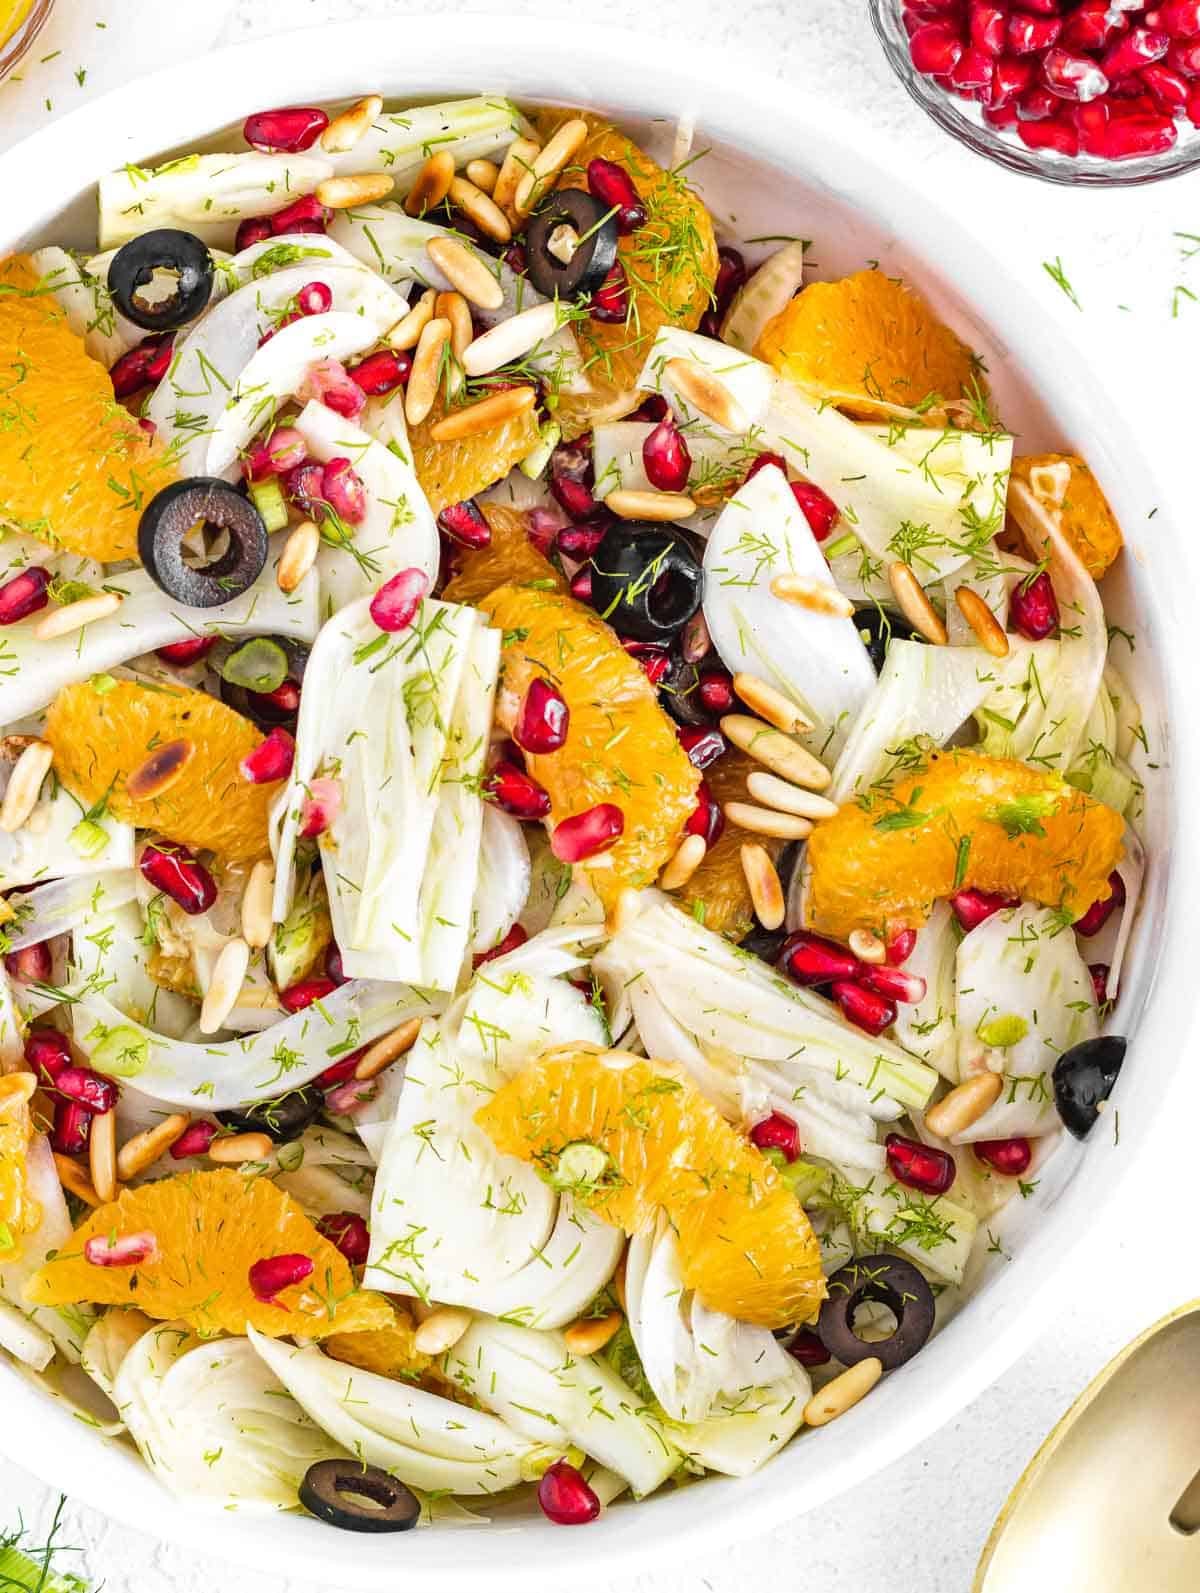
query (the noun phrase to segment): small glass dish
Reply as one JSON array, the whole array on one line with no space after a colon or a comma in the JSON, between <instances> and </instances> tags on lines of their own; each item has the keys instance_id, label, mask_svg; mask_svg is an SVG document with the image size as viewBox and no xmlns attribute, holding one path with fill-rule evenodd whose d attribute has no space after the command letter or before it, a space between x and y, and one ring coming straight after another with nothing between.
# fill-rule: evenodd
<instances>
[{"instance_id":1,"label":"small glass dish","mask_svg":"<svg viewBox=\"0 0 1200 1593\"><path fill-rule=\"evenodd\" d=\"M52 11L55 0L33 0L25 14L13 23L12 14L20 12L21 6L9 0L0 0L0 80L4 79L24 57Z\"/></svg>"},{"instance_id":2,"label":"small glass dish","mask_svg":"<svg viewBox=\"0 0 1200 1593\"><path fill-rule=\"evenodd\" d=\"M901 17L902 0L867 0L870 18L885 55L907 92L930 118L967 148L1012 171L1061 185L1098 188L1142 185L1200 169L1200 131L1183 118L1178 123L1178 143L1166 153L1117 161L1082 154L1073 157L1046 150L1031 150L1021 143L1013 131L994 129L983 120L978 103L955 97L915 68L910 57L908 39Z\"/></svg>"}]
</instances>

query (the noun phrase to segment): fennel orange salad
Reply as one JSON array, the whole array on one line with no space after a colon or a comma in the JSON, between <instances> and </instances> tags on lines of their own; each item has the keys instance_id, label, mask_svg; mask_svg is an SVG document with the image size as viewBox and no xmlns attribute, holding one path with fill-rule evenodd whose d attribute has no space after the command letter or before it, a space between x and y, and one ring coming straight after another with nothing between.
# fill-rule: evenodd
<instances>
[{"instance_id":1,"label":"fennel orange salad","mask_svg":"<svg viewBox=\"0 0 1200 1593\"><path fill-rule=\"evenodd\" d=\"M95 252L47 246L0 261L0 1344L16 1366L140 1455L169 1491L202 1507L306 1512L350 1532L478 1522L522 1496L565 1526L711 1473L745 1477L857 1404L919 1352L977 1278L1001 1207L1031 1196L1056 1145L1092 1130L1116 1081L1126 1042L1106 1032L1140 891L1147 738L1099 594L1123 538L1100 484L1078 454L1014 454L979 357L886 262L822 281L801 242L718 238L704 199L703 150L650 151L598 115L481 95L433 105L262 110L213 148L101 178Z\"/></svg>"}]
</instances>

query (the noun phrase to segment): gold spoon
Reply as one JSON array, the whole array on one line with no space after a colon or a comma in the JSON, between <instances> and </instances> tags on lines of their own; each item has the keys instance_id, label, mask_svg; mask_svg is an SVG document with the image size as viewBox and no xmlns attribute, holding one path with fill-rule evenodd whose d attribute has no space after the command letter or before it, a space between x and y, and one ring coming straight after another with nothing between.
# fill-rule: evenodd
<instances>
[{"instance_id":1,"label":"gold spoon","mask_svg":"<svg viewBox=\"0 0 1200 1593\"><path fill-rule=\"evenodd\" d=\"M1200 1588L1200 1300L1175 1310L1146 1331L1111 1362L1060 1420L1015 1486L997 1520L977 1568L972 1593L1027 1593L1054 1588L1064 1593L1196 1593Z\"/></svg>"}]
</instances>

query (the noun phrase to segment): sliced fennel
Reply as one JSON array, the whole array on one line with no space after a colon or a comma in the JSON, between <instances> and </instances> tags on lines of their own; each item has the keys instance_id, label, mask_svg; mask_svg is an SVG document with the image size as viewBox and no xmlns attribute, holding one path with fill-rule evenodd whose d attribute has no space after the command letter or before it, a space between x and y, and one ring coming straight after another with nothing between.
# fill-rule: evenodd
<instances>
[{"instance_id":1,"label":"sliced fennel","mask_svg":"<svg viewBox=\"0 0 1200 1593\"><path fill-rule=\"evenodd\" d=\"M81 1365L84 1371L111 1400L114 1392L116 1377L123 1362L132 1348L154 1325L152 1319L136 1309L106 1310L95 1322L88 1333L83 1346Z\"/></svg>"},{"instance_id":2,"label":"sliced fennel","mask_svg":"<svg viewBox=\"0 0 1200 1593\"><path fill-rule=\"evenodd\" d=\"M746 354L752 352L767 323L784 310L791 299L803 286L806 246L802 240L788 243L765 260L752 274L734 296L721 328L722 341Z\"/></svg>"},{"instance_id":3,"label":"sliced fennel","mask_svg":"<svg viewBox=\"0 0 1200 1593\"><path fill-rule=\"evenodd\" d=\"M89 915L73 932L71 965L75 979L103 996L123 1014L173 1039L182 1039L196 1020L196 1005L183 996L160 987L149 975L148 963L153 947L147 944L146 927L139 907L132 901L118 908ZM122 1106L131 1091L122 1093Z\"/></svg>"},{"instance_id":4,"label":"sliced fennel","mask_svg":"<svg viewBox=\"0 0 1200 1593\"><path fill-rule=\"evenodd\" d=\"M56 1347L54 1340L26 1314L0 1298L0 1347L19 1361L37 1371L43 1371L54 1358Z\"/></svg>"},{"instance_id":5,"label":"sliced fennel","mask_svg":"<svg viewBox=\"0 0 1200 1593\"><path fill-rule=\"evenodd\" d=\"M146 334L116 310L105 283L86 273L72 256L58 246L49 246L32 252L30 258L42 284L50 290L64 311L71 330L83 340L86 352L108 369L125 353L142 342Z\"/></svg>"},{"instance_id":6,"label":"sliced fennel","mask_svg":"<svg viewBox=\"0 0 1200 1593\"><path fill-rule=\"evenodd\" d=\"M492 803L485 803L483 808L478 880L472 910L471 952L478 954L491 950L499 944L521 915L529 898L532 874L529 850L522 824Z\"/></svg>"},{"instance_id":7,"label":"sliced fennel","mask_svg":"<svg viewBox=\"0 0 1200 1593\"><path fill-rule=\"evenodd\" d=\"M71 838L85 811L85 806L62 786L56 785L51 796L44 795L35 810L36 824L25 823L18 831L0 831L0 890L6 891L41 880L82 876L93 877L102 872L132 869L134 857L134 829L106 814L94 821L108 838L107 843L90 855L82 854ZM13 764L0 763L0 789L7 785Z\"/></svg>"},{"instance_id":8,"label":"sliced fennel","mask_svg":"<svg viewBox=\"0 0 1200 1593\"><path fill-rule=\"evenodd\" d=\"M904 971L926 979L926 994L918 1003L897 1003L897 1017L893 1027L895 1035L905 1049L926 1061L951 1082L958 1082L957 1045L955 1026L955 973L959 937L953 912L947 901L937 901L925 925L917 933L915 947L904 963Z\"/></svg>"},{"instance_id":9,"label":"sliced fennel","mask_svg":"<svg viewBox=\"0 0 1200 1593\"><path fill-rule=\"evenodd\" d=\"M13 900L15 915L3 928L10 950L15 951L73 930L94 915L108 913L133 900L136 893L136 876L133 869L104 869L91 876L70 876L37 886Z\"/></svg>"},{"instance_id":10,"label":"sliced fennel","mask_svg":"<svg viewBox=\"0 0 1200 1593\"><path fill-rule=\"evenodd\" d=\"M354 174L381 170L393 178L398 196L404 198L431 152L449 151L460 171L469 160L485 158L498 162L525 124L516 106L502 94L487 94L424 106L382 111L349 151L331 153L328 157L335 171Z\"/></svg>"},{"instance_id":11,"label":"sliced fennel","mask_svg":"<svg viewBox=\"0 0 1200 1593\"><path fill-rule=\"evenodd\" d=\"M156 227L187 230L211 245L232 249L239 221L248 217L271 215L293 203L298 196L310 193L334 170L332 162L318 153L271 154L246 151L188 155L149 169L129 165L98 180L98 245L104 251Z\"/></svg>"}]
</instances>

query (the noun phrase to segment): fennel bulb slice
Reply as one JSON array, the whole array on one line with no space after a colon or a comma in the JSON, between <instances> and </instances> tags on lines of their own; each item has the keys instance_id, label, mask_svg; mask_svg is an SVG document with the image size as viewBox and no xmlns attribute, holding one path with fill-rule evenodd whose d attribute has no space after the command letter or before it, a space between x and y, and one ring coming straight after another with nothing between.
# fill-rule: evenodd
<instances>
[{"instance_id":1,"label":"fennel bulb slice","mask_svg":"<svg viewBox=\"0 0 1200 1593\"><path fill-rule=\"evenodd\" d=\"M4 931L11 951L15 951L73 930L93 915L106 914L133 900L137 891L135 871L131 868L103 870L91 876L70 876L41 884L13 900L14 917L8 921Z\"/></svg>"},{"instance_id":2,"label":"fennel bulb slice","mask_svg":"<svg viewBox=\"0 0 1200 1593\"><path fill-rule=\"evenodd\" d=\"M98 246L105 251L153 228L177 228L191 232L210 245L228 249L234 245L238 223L244 218L272 215L293 203L298 196L310 193L334 170L333 163L319 153L270 154L254 151L186 155L149 169L129 165L98 180Z\"/></svg>"},{"instance_id":3,"label":"fennel bulb slice","mask_svg":"<svg viewBox=\"0 0 1200 1593\"><path fill-rule=\"evenodd\" d=\"M904 963L904 971L926 979L926 993L917 1003L897 1003L897 1017L892 1029L905 1049L927 1062L952 1083L958 1082L957 1043L955 1024L955 988L956 960L959 941L953 910L946 900L934 903L929 919L918 932L913 950Z\"/></svg>"},{"instance_id":4,"label":"fennel bulb slice","mask_svg":"<svg viewBox=\"0 0 1200 1593\"><path fill-rule=\"evenodd\" d=\"M801 239L787 243L761 263L734 296L723 322L721 330L722 340L729 345L746 353L752 352L767 323L784 310L803 285L807 244Z\"/></svg>"},{"instance_id":5,"label":"fennel bulb slice","mask_svg":"<svg viewBox=\"0 0 1200 1593\"><path fill-rule=\"evenodd\" d=\"M38 817L38 828L28 822L15 832L0 831L0 890L6 891L45 879L91 877L114 870L132 871L134 859L134 833L132 827L106 814L95 822L108 838L107 843L91 856L84 856L71 839L84 814L86 807L63 786L56 783L51 796L43 796L34 811ZM14 764L0 762L0 792L6 786Z\"/></svg>"},{"instance_id":6,"label":"fennel bulb slice","mask_svg":"<svg viewBox=\"0 0 1200 1593\"><path fill-rule=\"evenodd\" d=\"M87 353L109 369L124 354L142 342L146 334L117 311L108 292L106 283L85 272L74 258L56 245L31 252L30 260L43 285L49 289L64 311L72 331L82 339Z\"/></svg>"},{"instance_id":7,"label":"fennel bulb slice","mask_svg":"<svg viewBox=\"0 0 1200 1593\"><path fill-rule=\"evenodd\" d=\"M336 172L352 174L381 171L393 177L399 198L406 196L432 150L451 152L460 171L470 159L492 159L499 165L505 151L526 125L518 108L502 94L484 94L430 105L382 111L349 151L329 153L326 157Z\"/></svg>"},{"instance_id":8,"label":"fennel bulb slice","mask_svg":"<svg viewBox=\"0 0 1200 1593\"><path fill-rule=\"evenodd\" d=\"M470 949L475 955L487 952L499 945L521 915L529 898L532 879L532 865L523 825L492 803L483 803L478 882L472 907L472 931Z\"/></svg>"}]
</instances>

